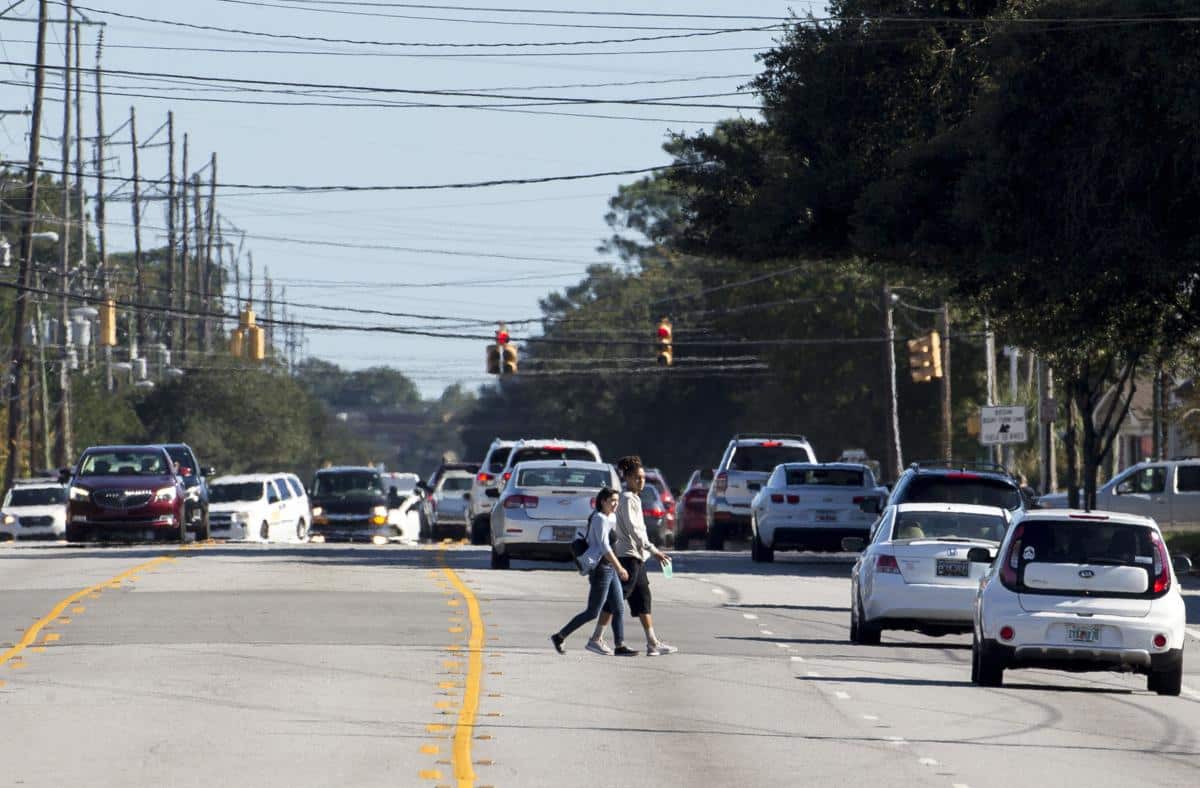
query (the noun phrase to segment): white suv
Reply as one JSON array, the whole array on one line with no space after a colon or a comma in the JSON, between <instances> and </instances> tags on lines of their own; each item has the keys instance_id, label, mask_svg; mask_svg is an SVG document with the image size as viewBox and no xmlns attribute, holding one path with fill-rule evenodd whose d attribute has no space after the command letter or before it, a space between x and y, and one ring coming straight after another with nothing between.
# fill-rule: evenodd
<instances>
[{"instance_id":1,"label":"white suv","mask_svg":"<svg viewBox=\"0 0 1200 788\"><path fill-rule=\"evenodd\" d=\"M67 487L56 480L18 480L6 495L0 508L0 541L43 540L65 540L66 523Z\"/></svg>"},{"instance_id":2,"label":"white suv","mask_svg":"<svg viewBox=\"0 0 1200 788\"><path fill-rule=\"evenodd\" d=\"M706 522L706 547L711 550L723 550L726 539L733 537L746 539L751 536L751 503L777 466L789 463L816 463L816 457L807 439L797 435L754 435L736 434L729 443L715 472L714 480L708 491Z\"/></svg>"},{"instance_id":3,"label":"white suv","mask_svg":"<svg viewBox=\"0 0 1200 788\"><path fill-rule=\"evenodd\" d=\"M469 526L469 537L472 544L489 544L490 516L495 501L487 496L487 490L500 487L499 480L515 441L497 438L491 443L468 494L468 502L466 514Z\"/></svg>"},{"instance_id":4,"label":"white suv","mask_svg":"<svg viewBox=\"0 0 1200 788\"><path fill-rule=\"evenodd\" d=\"M983 686L1001 686L1005 669L1031 667L1077 671L1127 670L1148 675L1148 689L1163 695L1178 695L1181 690L1186 613L1175 571L1159 528L1153 520L1135 515L1096 511L1044 510L1018 514L1000 548L995 565L981 583L975 606L972 681ZM1185 571L1191 561L1177 557L1179 571Z\"/></svg>"}]
</instances>

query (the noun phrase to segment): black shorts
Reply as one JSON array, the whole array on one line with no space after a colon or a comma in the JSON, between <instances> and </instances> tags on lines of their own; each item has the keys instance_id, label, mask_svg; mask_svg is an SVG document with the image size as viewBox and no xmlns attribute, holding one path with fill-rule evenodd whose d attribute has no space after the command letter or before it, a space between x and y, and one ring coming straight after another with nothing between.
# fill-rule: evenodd
<instances>
[{"instance_id":1,"label":"black shorts","mask_svg":"<svg viewBox=\"0 0 1200 788\"><path fill-rule=\"evenodd\" d=\"M636 617L646 614L651 614L651 594L644 561L631 557L620 557L619 562L628 573L629 579L622 583L624 597L628 601L631 614Z\"/></svg>"}]
</instances>

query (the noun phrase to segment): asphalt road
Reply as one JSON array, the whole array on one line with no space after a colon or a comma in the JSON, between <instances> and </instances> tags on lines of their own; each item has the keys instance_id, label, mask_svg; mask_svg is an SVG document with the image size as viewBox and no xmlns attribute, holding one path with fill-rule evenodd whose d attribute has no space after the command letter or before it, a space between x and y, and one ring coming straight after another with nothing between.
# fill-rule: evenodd
<instances>
[{"instance_id":1,"label":"asphalt road","mask_svg":"<svg viewBox=\"0 0 1200 788\"><path fill-rule=\"evenodd\" d=\"M1200 778L1200 643L1190 639L1183 697L1166 699L1146 692L1144 677L1010 670L1004 688L988 691L969 684L970 638L887 633L879 648L847 644L849 558L782 555L774 566L754 565L745 553L683 553L671 579L653 575L658 635L681 650L660 658L603 658L583 651L586 631L572 636L566 657L555 654L546 638L584 605L585 581L562 567L516 562L512 571L489 571L485 550L463 547L349 547L333 545L208 545L188 547L0 547L0 786L519 786L736 786L831 785L1010 786L1019 784L1195 786ZM1189 625L1200 635L1200 590L1188 589ZM645 648L637 621L627 621L632 647Z\"/></svg>"}]
</instances>

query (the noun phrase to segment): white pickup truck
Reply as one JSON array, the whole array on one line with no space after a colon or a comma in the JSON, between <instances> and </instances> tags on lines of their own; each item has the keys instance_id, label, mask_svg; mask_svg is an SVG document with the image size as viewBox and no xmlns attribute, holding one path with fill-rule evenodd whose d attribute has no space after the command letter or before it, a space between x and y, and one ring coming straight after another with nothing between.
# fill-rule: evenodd
<instances>
[{"instance_id":1,"label":"white pickup truck","mask_svg":"<svg viewBox=\"0 0 1200 788\"><path fill-rule=\"evenodd\" d=\"M1126 469L1097 490L1096 509L1141 515L1154 519L1162 530L1200 529L1200 458L1143 462ZM1067 508L1066 493L1055 493L1041 496L1038 500L1039 506L1046 508Z\"/></svg>"}]
</instances>

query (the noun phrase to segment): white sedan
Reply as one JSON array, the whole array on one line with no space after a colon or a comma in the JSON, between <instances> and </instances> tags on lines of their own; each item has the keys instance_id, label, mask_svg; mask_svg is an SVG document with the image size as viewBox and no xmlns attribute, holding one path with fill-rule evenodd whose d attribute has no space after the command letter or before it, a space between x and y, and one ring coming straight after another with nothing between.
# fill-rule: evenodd
<instances>
[{"instance_id":1,"label":"white sedan","mask_svg":"<svg viewBox=\"0 0 1200 788\"><path fill-rule=\"evenodd\" d=\"M870 542L852 569L850 641L860 644L878 644L883 629L914 630L934 636L971 630L976 596L982 577L987 573L1009 525L1009 513L1002 508L960 504L912 503L889 506L882 514ZM843 541L846 549L862 548L861 540L849 538Z\"/></svg>"}]
</instances>

